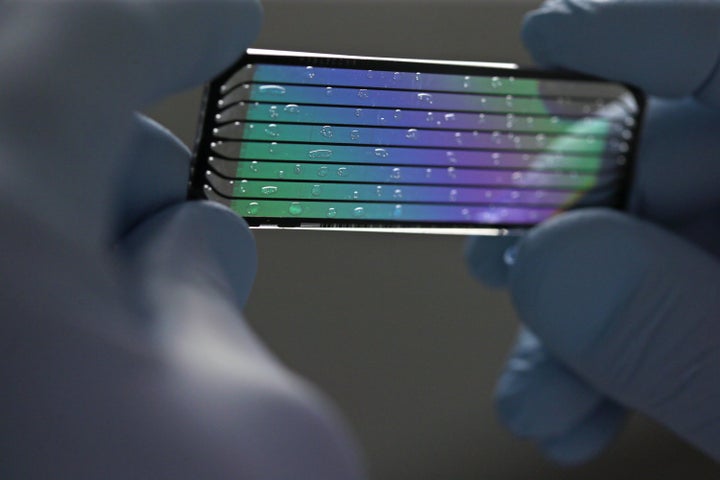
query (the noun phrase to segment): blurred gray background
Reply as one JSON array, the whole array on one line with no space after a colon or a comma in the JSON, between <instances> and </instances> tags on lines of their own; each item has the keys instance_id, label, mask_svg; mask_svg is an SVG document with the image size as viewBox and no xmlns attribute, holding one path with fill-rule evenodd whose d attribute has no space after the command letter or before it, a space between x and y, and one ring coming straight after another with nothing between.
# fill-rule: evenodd
<instances>
[{"instance_id":1,"label":"blurred gray background","mask_svg":"<svg viewBox=\"0 0 720 480\"><path fill-rule=\"evenodd\" d=\"M252 325L285 363L320 386L341 407L363 447L373 480L468 480L473 479L510 480L705 479L720 479L720 467L645 419L635 418L616 444L600 458L584 466L567 469L548 464L531 445L511 436L497 423L492 406L493 386L518 324L506 294L479 286L467 273L462 254L464 239L452 237L369 234L287 232L258 232L260 270L246 314ZM530 63L519 40L519 27L523 14L541 2L530 0L332 0L265 0L266 22L256 47L354 54ZM194 136L200 92L196 90L176 96L151 109L150 113L191 145Z\"/></svg>"}]
</instances>

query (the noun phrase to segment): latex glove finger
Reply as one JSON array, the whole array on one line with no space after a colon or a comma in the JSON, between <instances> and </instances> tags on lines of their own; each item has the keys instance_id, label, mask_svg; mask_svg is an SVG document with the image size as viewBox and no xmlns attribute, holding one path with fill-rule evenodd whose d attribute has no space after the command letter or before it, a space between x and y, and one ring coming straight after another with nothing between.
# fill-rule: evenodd
<instances>
[{"instance_id":1,"label":"latex glove finger","mask_svg":"<svg viewBox=\"0 0 720 480\"><path fill-rule=\"evenodd\" d=\"M545 456L558 463L566 465L574 465L586 462L594 458L615 439L626 423L627 414L624 408L610 401L605 401L576 427L570 431L555 438L539 440L538 445Z\"/></svg>"},{"instance_id":2,"label":"latex glove finger","mask_svg":"<svg viewBox=\"0 0 720 480\"><path fill-rule=\"evenodd\" d=\"M153 304L174 308L182 302L180 292L193 288L194 295L205 294L208 298L208 306L212 307L212 299L224 298L224 304L230 299L239 313L247 300L257 268L257 260L254 240L245 221L228 209L218 204L209 202L187 202L167 209L147 219L130 232L120 243L120 251L134 266L134 275L147 285L137 285L147 288ZM198 317L204 319L212 317L210 313L198 312Z\"/></svg>"},{"instance_id":3,"label":"latex glove finger","mask_svg":"<svg viewBox=\"0 0 720 480\"><path fill-rule=\"evenodd\" d=\"M538 10L527 15L523 30L523 40L537 61L543 64L570 69L634 84L655 95L676 97L697 94L713 104L720 104L720 79L716 70L720 49L720 38L717 34L720 23L720 2L701 0L554 0L546 3Z\"/></svg>"},{"instance_id":4,"label":"latex glove finger","mask_svg":"<svg viewBox=\"0 0 720 480\"><path fill-rule=\"evenodd\" d=\"M569 432L581 423L603 403L607 400L606 398L552 357L533 334L525 329L519 334L518 339L496 388L496 408L503 423L516 435L537 440L553 438Z\"/></svg>"},{"instance_id":5,"label":"latex glove finger","mask_svg":"<svg viewBox=\"0 0 720 480\"><path fill-rule=\"evenodd\" d=\"M720 429L716 423L720 386L716 380L720 367L720 331L716 315L720 308L720 266L714 257L658 227L611 211L589 209L565 214L537 227L520 242L516 262L510 272L510 288L514 304L522 320L538 336L549 351L593 387L622 404L644 412L715 458L720 458Z\"/></svg>"},{"instance_id":6,"label":"latex glove finger","mask_svg":"<svg viewBox=\"0 0 720 480\"><path fill-rule=\"evenodd\" d=\"M113 199L109 185L118 173L122 148L132 133L133 110L163 95L202 82L226 67L253 39L259 29L260 11L256 0L149 1L115 0L100 2L73 1L53 2L1 2L0 7L3 29L0 35L0 57L4 59L0 77L0 128L4 173L0 177L0 188L32 215L64 235L91 248L107 244L115 222L107 215Z\"/></svg>"},{"instance_id":7,"label":"latex glove finger","mask_svg":"<svg viewBox=\"0 0 720 480\"><path fill-rule=\"evenodd\" d=\"M361 479L361 471L352 441L332 408L314 391L287 374L244 323L240 311L247 297L256 265L254 243L245 222L227 208L208 202L190 202L169 208L138 225L123 242L122 249L133 267L129 274L143 299L150 318L157 319L150 327L164 356L183 379L173 397L188 400L190 411L215 425L218 431L212 444L200 447L202 453L227 439L238 464L245 464L247 478ZM202 387L209 382L211 388Z\"/></svg>"},{"instance_id":8,"label":"latex glove finger","mask_svg":"<svg viewBox=\"0 0 720 480\"><path fill-rule=\"evenodd\" d=\"M567 464L584 462L595 456L609 444L623 425L626 415L624 409L608 399L552 357L533 334L525 329L518 335L518 340L496 388L496 408L502 423L517 435L537 443L548 457L558 462Z\"/></svg>"},{"instance_id":9,"label":"latex glove finger","mask_svg":"<svg viewBox=\"0 0 720 480\"><path fill-rule=\"evenodd\" d=\"M505 287L508 279L508 265L505 256L509 249L518 241L518 237L514 236L500 236L498 237L472 237L468 239L465 250L465 257L471 273L480 281L487 286L492 287Z\"/></svg>"},{"instance_id":10,"label":"latex glove finger","mask_svg":"<svg viewBox=\"0 0 720 480\"><path fill-rule=\"evenodd\" d=\"M632 192L631 209L639 215L664 223L676 226L710 207L720 204L720 169L715 152L720 151L720 111L703 106L692 100L674 101L652 99L648 104L646 119L637 158Z\"/></svg>"},{"instance_id":11,"label":"latex glove finger","mask_svg":"<svg viewBox=\"0 0 720 480\"><path fill-rule=\"evenodd\" d=\"M114 205L116 224L114 229L116 233L115 238L126 232L142 219L149 216L163 208L183 200L187 197L187 182L189 174L190 152L185 145L165 128L147 117L137 115L131 141L122 156L127 160L120 165L121 170L115 183L115 198Z\"/></svg>"}]
</instances>

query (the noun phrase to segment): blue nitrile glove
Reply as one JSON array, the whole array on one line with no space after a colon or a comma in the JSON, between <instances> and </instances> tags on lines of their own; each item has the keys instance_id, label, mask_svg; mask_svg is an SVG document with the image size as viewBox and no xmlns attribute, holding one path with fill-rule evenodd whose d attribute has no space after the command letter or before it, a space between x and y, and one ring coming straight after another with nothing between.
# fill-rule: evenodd
<instances>
[{"instance_id":1,"label":"blue nitrile glove","mask_svg":"<svg viewBox=\"0 0 720 480\"><path fill-rule=\"evenodd\" d=\"M0 424L0 479L181 479L344 480L362 478L354 448L332 407L310 387L290 373L260 344L243 321L241 311L257 269L254 243L245 223L230 211L208 203L184 201L190 154L171 134L133 111L177 90L199 84L229 65L258 33L261 13L256 0L122 0L106 1L0 1L0 353Z\"/></svg>"},{"instance_id":2,"label":"blue nitrile glove","mask_svg":"<svg viewBox=\"0 0 720 480\"><path fill-rule=\"evenodd\" d=\"M514 433L532 440L552 459L572 464L592 458L621 430L628 408L649 415L712 457L720 459L720 211L720 1L699 0L552 0L527 17L523 32L525 42L539 63L633 83L651 94L632 190L631 214L593 208L561 215L530 231L510 254L510 268L501 257L511 241L503 239L475 239L469 244L468 259L475 274L490 285L507 286L525 329L497 386L497 405L501 419Z\"/></svg>"}]
</instances>

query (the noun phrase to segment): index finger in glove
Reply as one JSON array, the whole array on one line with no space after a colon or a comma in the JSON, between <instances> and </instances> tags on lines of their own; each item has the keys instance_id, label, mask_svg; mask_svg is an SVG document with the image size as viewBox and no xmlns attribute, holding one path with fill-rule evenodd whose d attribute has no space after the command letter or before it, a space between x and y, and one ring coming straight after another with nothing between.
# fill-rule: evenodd
<instances>
[{"instance_id":1,"label":"index finger in glove","mask_svg":"<svg viewBox=\"0 0 720 480\"><path fill-rule=\"evenodd\" d=\"M720 331L717 320L719 308L720 266L715 258L661 228L612 211L593 209L565 214L536 228L520 242L516 262L510 273L510 289L514 303L522 320L538 336L549 351L591 386L616 401L651 416L714 457L720 459L720 435L716 420L720 389L716 380L720 365Z\"/></svg>"},{"instance_id":2,"label":"index finger in glove","mask_svg":"<svg viewBox=\"0 0 720 480\"><path fill-rule=\"evenodd\" d=\"M55 230L88 244L107 243L111 228L108 213L113 194L108 184L118 172L124 146L131 136L134 122L132 111L162 96L199 83L217 73L243 51L259 30L260 10L257 0L150 1L115 0L99 2L73 1L51 2L0 2L0 17L3 28L0 37L0 58L4 59L0 73L0 150L6 175L0 178L0 187L30 214L53 226Z\"/></svg>"},{"instance_id":3,"label":"index finger in glove","mask_svg":"<svg viewBox=\"0 0 720 480\"><path fill-rule=\"evenodd\" d=\"M655 0L556 0L546 2L542 7L527 16L523 30L523 40L537 61L543 64L575 70L633 84L654 95L675 97L697 94L716 104L720 104L720 79L716 70L720 51L720 2L709 2L705 0Z\"/></svg>"}]
</instances>

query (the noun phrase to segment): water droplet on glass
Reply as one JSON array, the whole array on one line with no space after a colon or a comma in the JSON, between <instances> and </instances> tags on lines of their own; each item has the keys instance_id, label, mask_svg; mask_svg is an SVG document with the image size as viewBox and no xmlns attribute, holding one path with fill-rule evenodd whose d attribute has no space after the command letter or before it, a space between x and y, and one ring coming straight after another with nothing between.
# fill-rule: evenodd
<instances>
[{"instance_id":1,"label":"water droplet on glass","mask_svg":"<svg viewBox=\"0 0 720 480\"><path fill-rule=\"evenodd\" d=\"M470 215L470 211L468 208L464 208L461 210L461 214L464 218L468 219Z\"/></svg>"},{"instance_id":2,"label":"water droplet on glass","mask_svg":"<svg viewBox=\"0 0 720 480\"><path fill-rule=\"evenodd\" d=\"M332 155L332 150L326 149L315 149L317 150L312 150L308 152L308 156L311 158L315 159L320 158L330 158Z\"/></svg>"},{"instance_id":3,"label":"water droplet on glass","mask_svg":"<svg viewBox=\"0 0 720 480\"><path fill-rule=\"evenodd\" d=\"M556 124L559 123L559 117L557 116L552 116L550 120L552 124Z\"/></svg>"},{"instance_id":4,"label":"water droplet on glass","mask_svg":"<svg viewBox=\"0 0 720 480\"><path fill-rule=\"evenodd\" d=\"M520 192L516 191L512 191L511 194L511 198L514 199L518 199L520 196Z\"/></svg>"},{"instance_id":5,"label":"water droplet on glass","mask_svg":"<svg viewBox=\"0 0 720 480\"><path fill-rule=\"evenodd\" d=\"M256 161L252 161L249 167L252 172L258 172L259 170L259 163Z\"/></svg>"},{"instance_id":6,"label":"water droplet on glass","mask_svg":"<svg viewBox=\"0 0 720 480\"><path fill-rule=\"evenodd\" d=\"M325 92L326 96L331 96L333 92L333 88L328 86L327 88L326 86Z\"/></svg>"},{"instance_id":7,"label":"water droplet on glass","mask_svg":"<svg viewBox=\"0 0 720 480\"><path fill-rule=\"evenodd\" d=\"M295 104L289 104L284 107L284 111L288 113L295 114L300 112L300 109L299 105Z\"/></svg>"},{"instance_id":8,"label":"water droplet on glass","mask_svg":"<svg viewBox=\"0 0 720 480\"><path fill-rule=\"evenodd\" d=\"M319 177L323 177L327 176L328 172L328 167L326 166L322 166L318 169L317 174Z\"/></svg>"},{"instance_id":9,"label":"water droplet on glass","mask_svg":"<svg viewBox=\"0 0 720 480\"><path fill-rule=\"evenodd\" d=\"M395 206L393 210L393 217L397 218L402 216L403 212L402 205L398 205L400 204L396 205Z\"/></svg>"},{"instance_id":10,"label":"water droplet on glass","mask_svg":"<svg viewBox=\"0 0 720 480\"><path fill-rule=\"evenodd\" d=\"M268 150L270 154L274 153L278 144L277 142L271 142L269 145Z\"/></svg>"},{"instance_id":11,"label":"water droplet on glass","mask_svg":"<svg viewBox=\"0 0 720 480\"><path fill-rule=\"evenodd\" d=\"M400 109L396 109L394 112L393 117L395 120L400 120L402 112Z\"/></svg>"},{"instance_id":12,"label":"water droplet on glass","mask_svg":"<svg viewBox=\"0 0 720 480\"><path fill-rule=\"evenodd\" d=\"M433 102L433 98L431 94L425 93L420 93L418 94L417 95L417 100L422 103L432 104Z\"/></svg>"},{"instance_id":13,"label":"water droplet on glass","mask_svg":"<svg viewBox=\"0 0 720 480\"><path fill-rule=\"evenodd\" d=\"M363 110L360 108L359 108L355 110L355 117L360 117L362 114Z\"/></svg>"},{"instance_id":14,"label":"water droplet on glass","mask_svg":"<svg viewBox=\"0 0 720 480\"><path fill-rule=\"evenodd\" d=\"M445 121L448 122L455 121L456 119L456 115L453 113L447 113L449 114L445 114L444 117Z\"/></svg>"},{"instance_id":15,"label":"water droplet on glass","mask_svg":"<svg viewBox=\"0 0 720 480\"><path fill-rule=\"evenodd\" d=\"M519 172L514 172L512 175L512 180L514 181L518 181L522 180L522 174Z\"/></svg>"},{"instance_id":16,"label":"water droplet on glass","mask_svg":"<svg viewBox=\"0 0 720 480\"><path fill-rule=\"evenodd\" d=\"M265 195L271 195L277 192L278 191L278 187L274 186L265 186L261 188L261 193Z\"/></svg>"},{"instance_id":17,"label":"water droplet on glass","mask_svg":"<svg viewBox=\"0 0 720 480\"><path fill-rule=\"evenodd\" d=\"M457 159L454 152L452 151L447 151L446 153L446 157L449 163L453 164L457 163Z\"/></svg>"},{"instance_id":18,"label":"water droplet on glass","mask_svg":"<svg viewBox=\"0 0 720 480\"><path fill-rule=\"evenodd\" d=\"M378 148L374 149L374 155L377 157L382 158L386 158L389 156L389 152L385 149L381 148Z\"/></svg>"},{"instance_id":19,"label":"water droplet on glass","mask_svg":"<svg viewBox=\"0 0 720 480\"><path fill-rule=\"evenodd\" d=\"M311 195L316 197L321 195L321 186L317 184L315 186L314 184L311 190Z\"/></svg>"},{"instance_id":20,"label":"water droplet on glass","mask_svg":"<svg viewBox=\"0 0 720 480\"><path fill-rule=\"evenodd\" d=\"M239 190L241 194L247 193L247 187L248 181L246 180L242 180L240 183L240 185Z\"/></svg>"},{"instance_id":21,"label":"water droplet on glass","mask_svg":"<svg viewBox=\"0 0 720 480\"><path fill-rule=\"evenodd\" d=\"M393 199L394 199L398 200L403 198L403 193L401 189L395 189L393 192Z\"/></svg>"},{"instance_id":22,"label":"water droplet on glass","mask_svg":"<svg viewBox=\"0 0 720 480\"><path fill-rule=\"evenodd\" d=\"M453 202L457 201L458 196L458 192L456 189L452 189L449 194L449 200Z\"/></svg>"},{"instance_id":23,"label":"water droplet on glass","mask_svg":"<svg viewBox=\"0 0 720 480\"><path fill-rule=\"evenodd\" d=\"M302 165L298 164L296 164L294 168L294 172L297 176L298 175L302 174Z\"/></svg>"},{"instance_id":24,"label":"water droplet on glass","mask_svg":"<svg viewBox=\"0 0 720 480\"><path fill-rule=\"evenodd\" d=\"M326 138L332 138L333 136L333 127L328 125L321 127L321 135Z\"/></svg>"},{"instance_id":25,"label":"water droplet on glass","mask_svg":"<svg viewBox=\"0 0 720 480\"><path fill-rule=\"evenodd\" d=\"M278 178L283 178L285 175L285 171L283 170L278 170L277 175Z\"/></svg>"},{"instance_id":26,"label":"water droplet on glass","mask_svg":"<svg viewBox=\"0 0 720 480\"><path fill-rule=\"evenodd\" d=\"M288 210L291 215L297 216L302 214L303 210L303 209L302 205L298 202L292 202L290 205Z\"/></svg>"},{"instance_id":27,"label":"water droplet on glass","mask_svg":"<svg viewBox=\"0 0 720 480\"><path fill-rule=\"evenodd\" d=\"M308 66L307 68L306 66L306 76L308 79L312 79L315 78L315 74L316 75L313 67L312 66Z\"/></svg>"},{"instance_id":28,"label":"water droplet on glass","mask_svg":"<svg viewBox=\"0 0 720 480\"><path fill-rule=\"evenodd\" d=\"M353 209L353 216L356 217L362 217L365 215L365 211L363 207L355 207L357 208Z\"/></svg>"},{"instance_id":29,"label":"water droplet on glass","mask_svg":"<svg viewBox=\"0 0 720 480\"><path fill-rule=\"evenodd\" d=\"M480 124L484 124L486 120L486 118L485 114L481 113L478 116L478 123Z\"/></svg>"},{"instance_id":30,"label":"water droplet on glass","mask_svg":"<svg viewBox=\"0 0 720 480\"><path fill-rule=\"evenodd\" d=\"M502 136L501 132L497 131L493 131L495 132L492 132L491 139L493 142L494 143L498 145L502 143Z\"/></svg>"},{"instance_id":31,"label":"water droplet on glass","mask_svg":"<svg viewBox=\"0 0 720 480\"><path fill-rule=\"evenodd\" d=\"M278 95L284 95L286 92L286 88L282 86L278 85L261 85L258 89L261 94Z\"/></svg>"},{"instance_id":32,"label":"water droplet on glass","mask_svg":"<svg viewBox=\"0 0 720 480\"><path fill-rule=\"evenodd\" d=\"M333 218L337 216L337 212L336 209L331 207L331 208L328 209L327 214L326 214L328 218Z\"/></svg>"},{"instance_id":33,"label":"water droplet on glass","mask_svg":"<svg viewBox=\"0 0 720 480\"><path fill-rule=\"evenodd\" d=\"M360 130L356 129L352 129L354 130L351 130L350 135L351 140L352 140L356 141L360 139Z\"/></svg>"},{"instance_id":34,"label":"water droplet on glass","mask_svg":"<svg viewBox=\"0 0 720 480\"><path fill-rule=\"evenodd\" d=\"M360 89L357 94L359 98L368 98L369 96L369 91L366 89Z\"/></svg>"},{"instance_id":35,"label":"water droplet on glass","mask_svg":"<svg viewBox=\"0 0 720 480\"><path fill-rule=\"evenodd\" d=\"M344 167L341 167L337 169L337 175L341 177L344 177L348 175L348 168Z\"/></svg>"},{"instance_id":36,"label":"water droplet on glass","mask_svg":"<svg viewBox=\"0 0 720 480\"><path fill-rule=\"evenodd\" d=\"M490 211L484 211L481 216L484 223L492 224L498 221L498 215L496 212Z\"/></svg>"},{"instance_id":37,"label":"water droplet on glass","mask_svg":"<svg viewBox=\"0 0 720 480\"><path fill-rule=\"evenodd\" d=\"M383 195L383 190L382 186L377 186L376 189L376 194L378 197L382 197Z\"/></svg>"},{"instance_id":38,"label":"water droplet on glass","mask_svg":"<svg viewBox=\"0 0 720 480\"><path fill-rule=\"evenodd\" d=\"M507 95L505 98L505 102L507 107L513 107L514 103L514 97L511 95Z\"/></svg>"},{"instance_id":39,"label":"water droplet on glass","mask_svg":"<svg viewBox=\"0 0 720 480\"><path fill-rule=\"evenodd\" d=\"M415 139L417 138L418 130L413 128L409 129L408 129L406 133L406 138L411 139Z\"/></svg>"},{"instance_id":40,"label":"water droplet on glass","mask_svg":"<svg viewBox=\"0 0 720 480\"><path fill-rule=\"evenodd\" d=\"M538 145L539 146L544 146L546 143L547 138L546 137L544 134L537 134L535 138Z\"/></svg>"},{"instance_id":41,"label":"water droplet on glass","mask_svg":"<svg viewBox=\"0 0 720 480\"><path fill-rule=\"evenodd\" d=\"M400 80L401 76L400 72L395 72L393 75L392 79L395 81L396 81Z\"/></svg>"},{"instance_id":42,"label":"water droplet on glass","mask_svg":"<svg viewBox=\"0 0 720 480\"><path fill-rule=\"evenodd\" d=\"M359 191L355 190L352 195L352 198L355 200L359 199L360 193L359 195Z\"/></svg>"},{"instance_id":43,"label":"water droplet on glass","mask_svg":"<svg viewBox=\"0 0 720 480\"><path fill-rule=\"evenodd\" d=\"M386 122L386 116L385 118L384 114L378 114L377 119L379 124L385 124Z\"/></svg>"},{"instance_id":44,"label":"water droplet on glass","mask_svg":"<svg viewBox=\"0 0 720 480\"><path fill-rule=\"evenodd\" d=\"M427 168L425 171L425 176L426 178L430 178L432 174L432 170L431 168Z\"/></svg>"},{"instance_id":45,"label":"water droplet on glass","mask_svg":"<svg viewBox=\"0 0 720 480\"><path fill-rule=\"evenodd\" d=\"M396 168L398 167L394 168L393 167L390 177L394 179L400 179L401 177L401 172L400 168Z\"/></svg>"},{"instance_id":46,"label":"water droplet on glass","mask_svg":"<svg viewBox=\"0 0 720 480\"><path fill-rule=\"evenodd\" d=\"M367 78L370 79L374 78L374 74L373 70L368 70L367 73Z\"/></svg>"},{"instance_id":47,"label":"water droplet on glass","mask_svg":"<svg viewBox=\"0 0 720 480\"><path fill-rule=\"evenodd\" d=\"M453 167L449 167L447 170L448 176L451 178L456 178L457 172L456 174L456 169Z\"/></svg>"},{"instance_id":48,"label":"water droplet on glass","mask_svg":"<svg viewBox=\"0 0 720 480\"><path fill-rule=\"evenodd\" d=\"M277 106L271 106L269 109L269 116L271 119L275 119L279 117L279 113L278 108Z\"/></svg>"},{"instance_id":49,"label":"water droplet on glass","mask_svg":"<svg viewBox=\"0 0 720 480\"><path fill-rule=\"evenodd\" d=\"M513 128L515 118L513 114L508 114L506 117L506 128L510 128L509 129Z\"/></svg>"},{"instance_id":50,"label":"water droplet on glass","mask_svg":"<svg viewBox=\"0 0 720 480\"><path fill-rule=\"evenodd\" d=\"M472 79L468 76L465 76L463 80L463 88L468 89L470 85L470 79Z\"/></svg>"},{"instance_id":51,"label":"water droplet on glass","mask_svg":"<svg viewBox=\"0 0 720 480\"><path fill-rule=\"evenodd\" d=\"M421 74L422 73L418 72L416 73L415 74L415 81L418 82L421 80Z\"/></svg>"},{"instance_id":52,"label":"water droplet on glass","mask_svg":"<svg viewBox=\"0 0 720 480\"><path fill-rule=\"evenodd\" d=\"M426 116L426 121L429 122L433 122L434 120L434 116L433 112L428 112Z\"/></svg>"},{"instance_id":53,"label":"water droplet on glass","mask_svg":"<svg viewBox=\"0 0 720 480\"><path fill-rule=\"evenodd\" d=\"M246 211L248 215L257 215L259 211L261 205L257 202L252 202L250 203L249 203Z\"/></svg>"},{"instance_id":54,"label":"water droplet on glass","mask_svg":"<svg viewBox=\"0 0 720 480\"><path fill-rule=\"evenodd\" d=\"M280 136L280 131L279 133L277 124L269 124L265 129L265 133L269 136L276 138Z\"/></svg>"},{"instance_id":55,"label":"water droplet on glass","mask_svg":"<svg viewBox=\"0 0 720 480\"><path fill-rule=\"evenodd\" d=\"M491 78L491 84L492 88L498 88L502 86L502 82L500 78L496 76Z\"/></svg>"},{"instance_id":56,"label":"water droplet on glass","mask_svg":"<svg viewBox=\"0 0 720 480\"><path fill-rule=\"evenodd\" d=\"M454 135L455 142L459 145L462 145L463 141L462 134L461 132L456 132Z\"/></svg>"}]
</instances>

